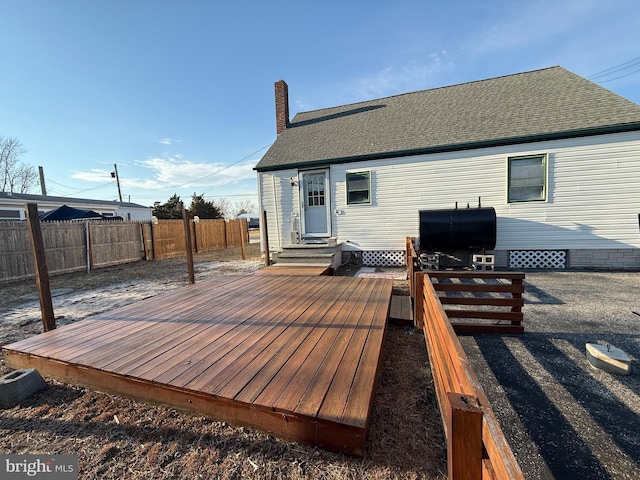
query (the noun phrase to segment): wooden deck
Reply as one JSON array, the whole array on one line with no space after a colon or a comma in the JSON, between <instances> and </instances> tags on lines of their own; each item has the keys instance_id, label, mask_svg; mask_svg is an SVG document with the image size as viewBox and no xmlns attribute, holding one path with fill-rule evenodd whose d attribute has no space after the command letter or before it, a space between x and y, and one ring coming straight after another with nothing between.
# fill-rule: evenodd
<instances>
[{"instance_id":1,"label":"wooden deck","mask_svg":"<svg viewBox=\"0 0 640 480\"><path fill-rule=\"evenodd\" d=\"M166 404L234 424L254 427L288 440L311 444L356 455L362 455L385 340L392 285L389 279L362 279L347 277L259 275L223 275L135 303L4 347L5 361L13 368L36 368L42 375L155 403Z\"/></svg>"}]
</instances>

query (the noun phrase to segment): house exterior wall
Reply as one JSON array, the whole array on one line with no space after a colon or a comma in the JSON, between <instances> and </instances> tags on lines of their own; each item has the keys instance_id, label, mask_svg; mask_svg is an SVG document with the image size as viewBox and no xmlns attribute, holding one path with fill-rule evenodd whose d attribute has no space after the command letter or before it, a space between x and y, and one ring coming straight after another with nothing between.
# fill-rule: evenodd
<instances>
[{"instance_id":1,"label":"house exterior wall","mask_svg":"<svg viewBox=\"0 0 640 480\"><path fill-rule=\"evenodd\" d=\"M147 208L118 207L116 211L115 215L122 217L126 221L131 221L135 222L142 221L150 221L151 219L153 209L149 207Z\"/></svg>"},{"instance_id":2,"label":"house exterior wall","mask_svg":"<svg viewBox=\"0 0 640 480\"><path fill-rule=\"evenodd\" d=\"M291 231L299 231L300 225L299 190L297 185L291 185L290 178L298 179L298 171L294 169L290 169L274 172L258 173L258 180L260 211L267 211L267 231L270 251L281 251L284 245L291 244Z\"/></svg>"},{"instance_id":3,"label":"house exterior wall","mask_svg":"<svg viewBox=\"0 0 640 480\"><path fill-rule=\"evenodd\" d=\"M480 196L483 206L496 208L497 230L496 258L498 266L506 266L508 250L569 249L569 267L640 268L640 231L639 227L640 201L640 132L623 133L487 148L464 151L338 164L330 166L332 217L332 233L343 246L343 251L390 251L403 250L405 236L419 236L418 210L452 208L457 201L459 208L476 207ZM547 199L542 201L507 203L507 158L533 154L547 154ZM287 221L299 208L297 204L297 188L291 189L288 178L297 176L295 169L260 174L265 177L276 178L275 186L280 208L280 238L288 242ZM371 205L347 205L345 178L346 172L371 171ZM266 195L269 184L268 180L263 184L266 209L273 216L273 196Z\"/></svg>"}]
</instances>

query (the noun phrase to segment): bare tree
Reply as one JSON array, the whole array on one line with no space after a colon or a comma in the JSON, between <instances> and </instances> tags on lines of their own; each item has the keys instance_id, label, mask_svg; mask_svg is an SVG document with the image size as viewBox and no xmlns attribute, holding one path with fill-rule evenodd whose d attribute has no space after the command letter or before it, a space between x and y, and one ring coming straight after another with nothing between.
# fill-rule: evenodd
<instances>
[{"instance_id":1,"label":"bare tree","mask_svg":"<svg viewBox=\"0 0 640 480\"><path fill-rule=\"evenodd\" d=\"M234 202L224 197L219 197L221 198L214 199L212 203L219 209L224 218L233 219L243 213L257 213L257 208L253 202L248 200Z\"/></svg>"},{"instance_id":2,"label":"bare tree","mask_svg":"<svg viewBox=\"0 0 640 480\"><path fill-rule=\"evenodd\" d=\"M0 137L0 191L4 192L19 193L26 193L37 181L38 175L34 167L27 165L20 160L20 156L26 151L16 137Z\"/></svg>"},{"instance_id":3,"label":"bare tree","mask_svg":"<svg viewBox=\"0 0 640 480\"><path fill-rule=\"evenodd\" d=\"M222 197L213 200L213 204L218 208L223 217L229 219L234 218L234 210L232 202L226 198Z\"/></svg>"},{"instance_id":4,"label":"bare tree","mask_svg":"<svg viewBox=\"0 0 640 480\"><path fill-rule=\"evenodd\" d=\"M248 213L256 213L257 209L256 205L250 200L242 200L244 201L239 201L235 203L235 215L236 217L241 214Z\"/></svg>"}]
</instances>

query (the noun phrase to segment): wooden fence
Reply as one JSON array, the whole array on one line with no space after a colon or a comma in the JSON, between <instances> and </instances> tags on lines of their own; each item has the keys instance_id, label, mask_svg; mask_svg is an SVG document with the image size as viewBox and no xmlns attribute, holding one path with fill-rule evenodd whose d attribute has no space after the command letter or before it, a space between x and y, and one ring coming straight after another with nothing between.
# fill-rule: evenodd
<instances>
[{"instance_id":1,"label":"wooden fence","mask_svg":"<svg viewBox=\"0 0 640 480\"><path fill-rule=\"evenodd\" d=\"M52 275L76 271L90 270L119 264L134 262L143 259L161 259L185 254L185 244L184 225L182 220L160 220L157 224L143 223L86 221L82 222L41 222L48 273ZM0 222L0 282L34 277L33 256L26 222ZM203 220L198 223L190 222L193 251L200 252L240 245L242 241L248 244L248 231L245 220Z\"/></svg>"},{"instance_id":2,"label":"wooden fence","mask_svg":"<svg viewBox=\"0 0 640 480\"><path fill-rule=\"evenodd\" d=\"M526 276L522 273L475 271L428 271L428 277L438 295L439 302L444 306L447 317L451 320L455 332L459 334L491 333L520 334L524 332L522 311L524 287L523 281Z\"/></svg>"},{"instance_id":3,"label":"wooden fence","mask_svg":"<svg viewBox=\"0 0 640 480\"><path fill-rule=\"evenodd\" d=\"M431 369L447 442L448 476L449 480L525 479L486 396L457 337L456 332L521 333L522 329L523 281L525 275L519 273L435 271L421 272L419 266L413 237L407 237L406 242L406 261L410 285L410 294L414 303L414 325L423 331L429 356ZM488 325L481 323L451 323L448 313L465 320L472 318L482 321L510 321L509 325ZM463 306L460 310L456 309L445 310L443 304ZM512 309L507 312L494 310L494 307ZM506 286L503 282L504 278L512 282Z\"/></svg>"},{"instance_id":4,"label":"wooden fence","mask_svg":"<svg viewBox=\"0 0 640 480\"><path fill-rule=\"evenodd\" d=\"M198 223L190 222L192 248L195 253L237 246L241 246L242 241L248 244L248 230L246 220L201 219ZM149 258L162 259L186 254L184 226L182 219L176 220L159 220L157 224L152 224L148 234L151 239L149 253Z\"/></svg>"},{"instance_id":5,"label":"wooden fence","mask_svg":"<svg viewBox=\"0 0 640 480\"><path fill-rule=\"evenodd\" d=\"M420 317L416 322L422 326L426 341L434 383L447 440L448 476L449 480L468 479L524 479L522 472L504 435L488 400L455 333L433 285L424 273L418 272L416 276L416 293L415 302L421 305L419 309Z\"/></svg>"},{"instance_id":6,"label":"wooden fence","mask_svg":"<svg viewBox=\"0 0 640 480\"><path fill-rule=\"evenodd\" d=\"M525 274L518 272L474 271L436 271L428 270L428 278L438 293L440 303L446 306L445 312L450 320L452 319L452 325L456 333L496 333L519 334L524 332L522 312ZM421 288L415 274L420 270L413 237L406 237L406 260L410 284L410 295L415 299L416 289ZM420 308L420 303L414 301L414 309ZM414 311L414 318L417 323L418 313ZM423 326L416 324L417 329Z\"/></svg>"}]
</instances>

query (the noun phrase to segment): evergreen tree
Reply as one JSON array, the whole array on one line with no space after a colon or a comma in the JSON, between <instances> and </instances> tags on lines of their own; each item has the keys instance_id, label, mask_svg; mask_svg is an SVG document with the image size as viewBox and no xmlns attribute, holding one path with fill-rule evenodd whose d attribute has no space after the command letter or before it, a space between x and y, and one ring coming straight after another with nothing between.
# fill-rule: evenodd
<instances>
[{"instance_id":1,"label":"evergreen tree","mask_svg":"<svg viewBox=\"0 0 640 480\"><path fill-rule=\"evenodd\" d=\"M191 217L197 216L202 219L219 219L224 217L219 207L212 202L204 200L204 194L198 195L194 192L189 210Z\"/></svg>"},{"instance_id":2,"label":"evergreen tree","mask_svg":"<svg viewBox=\"0 0 640 480\"><path fill-rule=\"evenodd\" d=\"M153 214L155 216L159 219L178 219L182 218L182 210L183 206L182 202L177 194L172 195L167 202L163 204L159 204L154 207Z\"/></svg>"}]
</instances>

